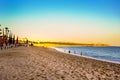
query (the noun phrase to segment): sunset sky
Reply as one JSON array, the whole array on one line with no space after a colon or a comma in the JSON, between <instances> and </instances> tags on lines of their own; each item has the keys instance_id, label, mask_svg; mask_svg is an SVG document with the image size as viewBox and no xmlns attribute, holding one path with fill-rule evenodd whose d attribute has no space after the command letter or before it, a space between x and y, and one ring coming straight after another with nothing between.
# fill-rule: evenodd
<instances>
[{"instance_id":1,"label":"sunset sky","mask_svg":"<svg viewBox=\"0 0 120 80\"><path fill-rule=\"evenodd\" d=\"M37 40L54 41L74 42L87 43L105 43L113 45L119 45L120 47L120 0L0 0L0 24L1 24L0 28L7 27L11 29L13 33L17 35L22 38L22 37L26 37L33 40Z\"/></svg>"}]
</instances>

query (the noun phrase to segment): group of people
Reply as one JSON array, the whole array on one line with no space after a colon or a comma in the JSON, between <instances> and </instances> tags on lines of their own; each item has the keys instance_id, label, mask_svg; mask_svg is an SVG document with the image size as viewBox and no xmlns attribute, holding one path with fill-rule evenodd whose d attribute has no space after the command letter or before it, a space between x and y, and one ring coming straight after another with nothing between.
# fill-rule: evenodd
<instances>
[{"instance_id":1,"label":"group of people","mask_svg":"<svg viewBox=\"0 0 120 80\"><path fill-rule=\"evenodd\" d=\"M18 43L18 37L17 37L16 41L14 36L14 38L10 37L9 38L5 36L0 36L0 46L1 50L4 49L13 48L11 47L16 47Z\"/></svg>"},{"instance_id":2,"label":"group of people","mask_svg":"<svg viewBox=\"0 0 120 80\"><path fill-rule=\"evenodd\" d=\"M73 52L69 50L68 49L67 53L72 53L76 54L78 52L75 51ZM82 56L83 55L82 50L79 54ZM63 51L66 52L66 50Z\"/></svg>"},{"instance_id":3,"label":"group of people","mask_svg":"<svg viewBox=\"0 0 120 80\"><path fill-rule=\"evenodd\" d=\"M12 30L8 30L10 29L6 27L1 29L0 27L0 46L1 50L4 49L12 48L13 47L17 45L18 43L18 37L14 37L16 36L10 31ZM1 26L1 25L0 24L0 26Z\"/></svg>"},{"instance_id":4,"label":"group of people","mask_svg":"<svg viewBox=\"0 0 120 80\"><path fill-rule=\"evenodd\" d=\"M0 27L0 50L6 49L19 46L28 46L29 41L28 40L26 37L23 41L20 42L18 39L18 35L17 37L10 31L12 30L8 30L10 29L6 27L2 29ZM33 46L33 44L30 45ZM0 24L0 26L1 26L1 25ZM19 41L19 42L18 43L18 41ZM20 45L20 43L21 43L21 44Z\"/></svg>"}]
</instances>

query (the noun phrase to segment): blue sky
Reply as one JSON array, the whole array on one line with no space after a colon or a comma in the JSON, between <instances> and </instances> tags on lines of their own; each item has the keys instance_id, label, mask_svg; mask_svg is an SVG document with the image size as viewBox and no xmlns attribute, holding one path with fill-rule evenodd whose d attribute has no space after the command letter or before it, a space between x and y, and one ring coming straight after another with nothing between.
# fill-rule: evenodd
<instances>
[{"instance_id":1,"label":"blue sky","mask_svg":"<svg viewBox=\"0 0 120 80\"><path fill-rule=\"evenodd\" d=\"M67 41L74 42L72 41L79 42L85 42L83 41L90 43L104 42L105 43L107 42L114 45L119 44L120 44L120 36L119 38L120 32L119 33L120 27L120 4L120 0L0 0L0 20L2 27L7 26L13 29L14 33L21 36L30 38L48 40L53 40L58 41L56 40L63 41L61 40ZM108 39L113 39L110 41L106 39ZM24 30L29 29L29 31L26 31ZM116 37L114 40L113 37L116 36ZM72 40L69 39L72 38ZM96 32L96 36L95 34ZM36 34L36 38L35 36Z\"/></svg>"},{"instance_id":2,"label":"blue sky","mask_svg":"<svg viewBox=\"0 0 120 80\"><path fill-rule=\"evenodd\" d=\"M119 13L120 15L120 0L0 0L0 3L1 15L6 16L12 16L14 18L13 16L23 16L31 14L32 16L36 16L34 14L45 14L52 13L50 14L54 13L53 14L58 12L59 13L70 14L75 15L73 14L78 15L93 15L101 17L116 18L120 18Z\"/></svg>"}]
</instances>

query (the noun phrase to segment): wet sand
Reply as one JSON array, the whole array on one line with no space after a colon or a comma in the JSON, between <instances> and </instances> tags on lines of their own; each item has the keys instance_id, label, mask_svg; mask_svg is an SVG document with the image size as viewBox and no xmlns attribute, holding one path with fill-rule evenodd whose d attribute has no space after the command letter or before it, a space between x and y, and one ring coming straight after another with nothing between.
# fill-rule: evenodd
<instances>
[{"instance_id":1,"label":"wet sand","mask_svg":"<svg viewBox=\"0 0 120 80\"><path fill-rule=\"evenodd\" d=\"M120 64L118 64L102 61L91 59L73 55L62 53L50 48L36 47L17 47L19 48L14 48L6 50L0 50L0 80L120 80Z\"/></svg>"}]
</instances>

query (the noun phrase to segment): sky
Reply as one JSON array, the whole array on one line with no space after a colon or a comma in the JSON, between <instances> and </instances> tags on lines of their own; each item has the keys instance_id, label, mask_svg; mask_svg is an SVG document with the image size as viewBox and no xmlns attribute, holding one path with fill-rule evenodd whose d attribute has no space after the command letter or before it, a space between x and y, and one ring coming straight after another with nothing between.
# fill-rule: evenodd
<instances>
[{"instance_id":1,"label":"sky","mask_svg":"<svg viewBox=\"0 0 120 80\"><path fill-rule=\"evenodd\" d=\"M120 46L120 0L0 0L0 24L1 24L0 28L8 27L13 33L14 34L22 38L26 37L31 40L50 41L72 42L87 43L103 43Z\"/></svg>"}]
</instances>

